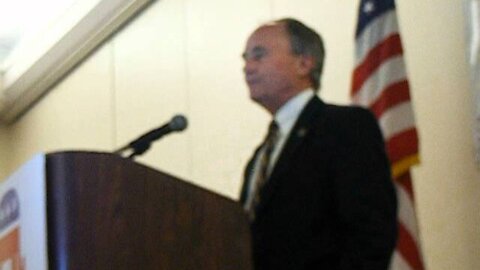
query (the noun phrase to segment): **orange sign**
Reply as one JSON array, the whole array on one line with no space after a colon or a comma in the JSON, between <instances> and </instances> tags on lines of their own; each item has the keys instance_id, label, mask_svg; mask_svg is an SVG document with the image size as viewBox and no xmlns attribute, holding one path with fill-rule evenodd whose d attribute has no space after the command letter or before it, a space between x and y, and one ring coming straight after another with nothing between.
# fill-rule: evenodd
<instances>
[{"instance_id":1,"label":"orange sign","mask_svg":"<svg viewBox=\"0 0 480 270\"><path fill-rule=\"evenodd\" d=\"M0 230L4 236L0 238L0 270L23 270L23 266L20 248L20 224L19 220L20 212L20 205L18 195L15 189L9 189L2 197L0 201Z\"/></svg>"},{"instance_id":2,"label":"orange sign","mask_svg":"<svg viewBox=\"0 0 480 270\"><path fill-rule=\"evenodd\" d=\"M20 253L20 232L18 227L17 227L0 240L0 269L17 270L23 270L23 265Z\"/></svg>"}]
</instances>

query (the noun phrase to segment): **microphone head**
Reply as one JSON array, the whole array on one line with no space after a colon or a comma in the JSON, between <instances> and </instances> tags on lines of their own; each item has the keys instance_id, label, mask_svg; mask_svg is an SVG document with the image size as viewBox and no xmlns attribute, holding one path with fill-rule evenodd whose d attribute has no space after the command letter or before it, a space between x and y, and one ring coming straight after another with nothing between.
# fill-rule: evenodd
<instances>
[{"instance_id":1,"label":"microphone head","mask_svg":"<svg viewBox=\"0 0 480 270\"><path fill-rule=\"evenodd\" d=\"M181 130L187 129L186 128L188 124L186 117L182 115L175 115L171 120L168 125L171 130L174 131L183 131Z\"/></svg>"}]
</instances>

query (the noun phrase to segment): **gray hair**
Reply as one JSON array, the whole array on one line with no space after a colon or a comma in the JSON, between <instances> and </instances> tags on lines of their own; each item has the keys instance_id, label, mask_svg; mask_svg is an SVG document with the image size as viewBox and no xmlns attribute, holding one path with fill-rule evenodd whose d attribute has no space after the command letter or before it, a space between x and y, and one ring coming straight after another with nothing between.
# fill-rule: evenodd
<instances>
[{"instance_id":1,"label":"gray hair","mask_svg":"<svg viewBox=\"0 0 480 270\"><path fill-rule=\"evenodd\" d=\"M313 57L315 64L310 73L310 78L313 87L317 92L320 87L320 78L322 73L325 55L325 48L321 36L315 31L296 19L288 18L284 18L275 21L275 23L280 23L284 24L289 35L292 51L295 55L299 55Z\"/></svg>"}]
</instances>

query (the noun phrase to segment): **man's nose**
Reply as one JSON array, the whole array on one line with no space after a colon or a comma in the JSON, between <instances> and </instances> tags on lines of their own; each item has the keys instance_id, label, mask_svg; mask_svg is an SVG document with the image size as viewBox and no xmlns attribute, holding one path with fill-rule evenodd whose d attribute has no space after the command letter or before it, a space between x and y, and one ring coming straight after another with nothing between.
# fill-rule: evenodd
<instances>
[{"instance_id":1,"label":"man's nose","mask_svg":"<svg viewBox=\"0 0 480 270\"><path fill-rule=\"evenodd\" d=\"M257 67L257 66L254 60L248 59L246 59L244 63L244 67L243 70L246 75L248 75L254 73Z\"/></svg>"}]
</instances>

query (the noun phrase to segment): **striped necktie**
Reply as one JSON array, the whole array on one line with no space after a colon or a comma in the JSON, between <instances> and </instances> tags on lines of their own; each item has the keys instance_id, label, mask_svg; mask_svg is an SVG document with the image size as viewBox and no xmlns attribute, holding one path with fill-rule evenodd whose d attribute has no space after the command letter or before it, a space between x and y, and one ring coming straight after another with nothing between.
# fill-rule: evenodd
<instances>
[{"instance_id":1,"label":"striped necktie","mask_svg":"<svg viewBox=\"0 0 480 270\"><path fill-rule=\"evenodd\" d=\"M261 200L260 195L261 191L263 187L266 183L268 179L269 175L269 166L272 153L277 142L279 138L279 128L276 122L272 121L270 124L267 136L263 144L263 153L260 155L259 168L256 181L254 181L255 186L252 192L253 199L248 212L251 221L253 221L255 217L255 209Z\"/></svg>"}]
</instances>

